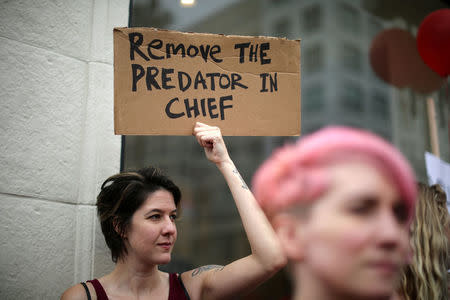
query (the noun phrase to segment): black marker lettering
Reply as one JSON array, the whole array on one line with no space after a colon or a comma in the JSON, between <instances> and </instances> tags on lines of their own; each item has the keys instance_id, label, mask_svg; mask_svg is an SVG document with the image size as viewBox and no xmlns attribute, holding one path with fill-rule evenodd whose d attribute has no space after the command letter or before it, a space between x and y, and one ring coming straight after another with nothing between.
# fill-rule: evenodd
<instances>
[{"instance_id":1,"label":"black marker lettering","mask_svg":"<svg viewBox=\"0 0 450 300\"><path fill-rule=\"evenodd\" d=\"M209 114L212 120L213 119L218 117L218 115L217 113L213 113L213 110L217 109L217 106L214 104L213 103L215 102L215 98L208 98L208 108Z\"/></svg>"},{"instance_id":2,"label":"black marker lettering","mask_svg":"<svg viewBox=\"0 0 450 300\"><path fill-rule=\"evenodd\" d=\"M205 98L202 98L200 101L202 113L202 116L206 116L205 102Z\"/></svg>"},{"instance_id":3,"label":"black marker lettering","mask_svg":"<svg viewBox=\"0 0 450 300\"><path fill-rule=\"evenodd\" d=\"M137 64L132 64L132 91L136 91L137 89L137 83L144 75L144 69L141 65Z\"/></svg>"},{"instance_id":4,"label":"black marker lettering","mask_svg":"<svg viewBox=\"0 0 450 300\"><path fill-rule=\"evenodd\" d=\"M260 91L261 92L268 92L268 90L266 86L266 78L270 75L267 73L264 73L260 74L260 75L262 87Z\"/></svg>"},{"instance_id":5,"label":"black marker lettering","mask_svg":"<svg viewBox=\"0 0 450 300\"><path fill-rule=\"evenodd\" d=\"M278 90L277 81L277 73L274 73L274 76L268 73L262 73L261 75L260 73L261 83L262 86L260 92L267 92L269 91L267 85L267 78L269 78L270 82L270 92L276 91Z\"/></svg>"},{"instance_id":6,"label":"black marker lettering","mask_svg":"<svg viewBox=\"0 0 450 300\"><path fill-rule=\"evenodd\" d=\"M191 111L195 112L194 113L194 117L197 117L199 114L198 106L198 102L196 98L194 98L193 100L193 104L191 107L189 104L189 100L187 99L184 100L187 116L189 118L191 118Z\"/></svg>"},{"instance_id":7,"label":"black marker lettering","mask_svg":"<svg viewBox=\"0 0 450 300\"><path fill-rule=\"evenodd\" d=\"M195 46L194 45L190 45L187 49L187 55L191 57L195 57L199 53L199 49ZM192 50L194 51L192 54Z\"/></svg>"},{"instance_id":8,"label":"black marker lettering","mask_svg":"<svg viewBox=\"0 0 450 300\"><path fill-rule=\"evenodd\" d=\"M192 81L190 76L187 73L180 71L178 73L178 78L179 86L180 90L184 92L185 91L190 87ZM184 76L187 80L187 82L188 83L184 84L183 78Z\"/></svg>"},{"instance_id":9,"label":"black marker lettering","mask_svg":"<svg viewBox=\"0 0 450 300\"><path fill-rule=\"evenodd\" d=\"M220 97L220 101L219 104L220 110L221 120L224 120L225 118L224 110L228 108L232 108L234 106L230 105L224 105L224 102L227 101L232 101L232 95L227 95L229 96L224 96Z\"/></svg>"},{"instance_id":10,"label":"black marker lettering","mask_svg":"<svg viewBox=\"0 0 450 300\"><path fill-rule=\"evenodd\" d=\"M171 89L176 87L173 85L168 85L167 83L171 81L171 78L167 75L170 74L174 73L174 69L170 69L162 68L162 75L161 73L162 79L161 77L162 83L162 88L165 89Z\"/></svg>"},{"instance_id":11,"label":"black marker lettering","mask_svg":"<svg viewBox=\"0 0 450 300\"><path fill-rule=\"evenodd\" d=\"M196 76L195 78L194 85L194 89L198 89L198 84L202 84L203 88L203 89L207 89L206 82L201 72L202 71L199 71Z\"/></svg>"},{"instance_id":12,"label":"black marker lettering","mask_svg":"<svg viewBox=\"0 0 450 300\"><path fill-rule=\"evenodd\" d=\"M221 74L219 80L219 85L221 89L225 89L229 87L230 85L230 79L228 75L226 74ZM225 83L223 83L223 78L225 78Z\"/></svg>"},{"instance_id":13,"label":"black marker lettering","mask_svg":"<svg viewBox=\"0 0 450 300\"><path fill-rule=\"evenodd\" d=\"M239 63L244 63L245 59L244 58L245 52L245 48L248 48L250 46L250 42L246 43L235 44L235 49L239 49L240 50L239 54L240 60L239 58Z\"/></svg>"},{"instance_id":14,"label":"black marker lettering","mask_svg":"<svg viewBox=\"0 0 450 300\"><path fill-rule=\"evenodd\" d=\"M212 80L209 81L211 82L210 89L214 91L215 89L215 82L214 78L220 76L220 73L208 73L207 72L206 77L208 77Z\"/></svg>"},{"instance_id":15,"label":"black marker lettering","mask_svg":"<svg viewBox=\"0 0 450 300\"><path fill-rule=\"evenodd\" d=\"M252 62L257 62L257 57L258 45L257 43L254 47L253 43L250 47L249 54L249 61Z\"/></svg>"},{"instance_id":16,"label":"black marker lettering","mask_svg":"<svg viewBox=\"0 0 450 300\"><path fill-rule=\"evenodd\" d=\"M158 56L152 53L151 48L156 49L161 49L163 45L163 44L162 40L158 39L154 39L148 44L147 51L149 56L153 59L159 60L164 59L164 56Z\"/></svg>"},{"instance_id":17,"label":"black marker lettering","mask_svg":"<svg viewBox=\"0 0 450 300\"><path fill-rule=\"evenodd\" d=\"M171 99L166 106L165 111L168 117L174 119L179 118L185 115L184 112L180 113L172 113L170 109L171 109L172 104L176 101L178 102L179 100L177 97L172 99Z\"/></svg>"},{"instance_id":18,"label":"black marker lettering","mask_svg":"<svg viewBox=\"0 0 450 300\"><path fill-rule=\"evenodd\" d=\"M213 45L215 46L211 47L210 54L211 59L215 62L218 63L222 62L223 60L224 59L215 58L215 56L214 55L221 52L221 49L219 45Z\"/></svg>"},{"instance_id":19,"label":"black marker lettering","mask_svg":"<svg viewBox=\"0 0 450 300\"><path fill-rule=\"evenodd\" d=\"M206 50L204 45L200 45L200 51L201 55L205 62L207 62L208 52L209 54L210 49L210 45L206 45Z\"/></svg>"},{"instance_id":20,"label":"black marker lettering","mask_svg":"<svg viewBox=\"0 0 450 300\"><path fill-rule=\"evenodd\" d=\"M157 89L161 89L161 88L158 83L155 79L159 72L158 68L156 67L150 66L152 67L147 67L146 82L147 86L147 90L152 90L152 85Z\"/></svg>"},{"instance_id":21,"label":"black marker lettering","mask_svg":"<svg viewBox=\"0 0 450 300\"><path fill-rule=\"evenodd\" d=\"M135 52L147 61L150 59L139 49L139 46L141 46L143 42L143 36L141 33L135 32L131 32L133 33L129 33L130 51L130 60L134 60L135 58L134 54ZM137 37L137 40L134 39Z\"/></svg>"},{"instance_id":22,"label":"black marker lettering","mask_svg":"<svg viewBox=\"0 0 450 300\"><path fill-rule=\"evenodd\" d=\"M274 77L271 76L273 75L269 75L270 77L270 91L273 92L273 90L277 91L277 73L274 73Z\"/></svg>"},{"instance_id":23,"label":"black marker lettering","mask_svg":"<svg viewBox=\"0 0 450 300\"><path fill-rule=\"evenodd\" d=\"M233 73L231 75L232 80L231 81L231 89L234 90L236 85L242 88L247 89L248 87L243 84L239 82L242 78L241 74Z\"/></svg>"},{"instance_id":24,"label":"black marker lettering","mask_svg":"<svg viewBox=\"0 0 450 300\"><path fill-rule=\"evenodd\" d=\"M260 46L260 54L261 64L269 64L271 63L271 59L269 58L264 58L268 55L267 54L265 51L270 49L270 44L268 43L262 43Z\"/></svg>"},{"instance_id":25,"label":"black marker lettering","mask_svg":"<svg viewBox=\"0 0 450 300\"><path fill-rule=\"evenodd\" d=\"M179 44L176 48L174 44L170 43L167 43L169 44L166 44L166 57L169 58L171 57L171 53L175 55L177 55L180 50L181 52L181 56L184 58L186 54L185 53L185 47L183 44Z\"/></svg>"}]
</instances>

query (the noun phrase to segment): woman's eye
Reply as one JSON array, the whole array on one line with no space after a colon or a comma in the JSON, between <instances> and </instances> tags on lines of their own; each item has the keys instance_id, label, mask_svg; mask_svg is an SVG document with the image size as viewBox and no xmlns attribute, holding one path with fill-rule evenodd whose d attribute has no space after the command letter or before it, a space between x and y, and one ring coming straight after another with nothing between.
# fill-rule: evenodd
<instances>
[{"instance_id":1,"label":"woman's eye","mask_svg":"<svg viewBox=\"0 0 450 300\"><path fill-rule=\"evenodd\" d=\"M393 211L394 214L397 220L400 224L406 223L406 222L408 219L408 211L406 206L403 202L394 206Z\"/></svg>"},{"instance_id":2,"label":"woman's eye","mask_svg":"<svg viewBox=\"0 0 450 300\"><path fill-rule=\"evenodd\" d=\"M363 205L365 206L355 206L351 208L351 211L358 214L365 214L369 213L370 209L370 208L371 207Z\"/></svg>"},{"instance_id":3,"label":"woman's eye","mask_svg":"<svg viewBox=\"0 0 450 300\"><path fill-rule=\"evenodd\" d=\"M365 199L362 199L356 203L351 207L351 211L356 214L365 215L370 213L374 207L376 202L375 199L369 198Z\"/></svg>"},{"instance_id":4,"label":"woman's eye","mask_svg":"<svg viewBox=\"0 0 450 300\"><path fill-rule=\"evenodd\" d=\"M175 214L174 214L169 217L173 220L175 220L179 217Z\"/></svg>"},{"instance_id":5,"label":"woman's eye","mask_svg":"<svg viewBox=\"0 0 450 300\"><path fill-rule=\"evenodd\" d=\"M159 220L160 219L160 215L158 214L154 214L156 215L151 215L147 218L149 219L154 220Z\"/></svg>"}]
</instances>

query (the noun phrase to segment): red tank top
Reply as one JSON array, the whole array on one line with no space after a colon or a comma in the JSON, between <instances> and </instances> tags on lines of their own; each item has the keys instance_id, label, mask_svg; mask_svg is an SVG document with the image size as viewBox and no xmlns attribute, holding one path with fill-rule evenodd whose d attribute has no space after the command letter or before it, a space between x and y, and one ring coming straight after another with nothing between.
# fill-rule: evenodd
<instances>
[{"instance_id":1,"label":"red tank top","mask_svg":"<svg viewBox=\"0 0 450 300\"><path fill-rule=\"evenodd\" d=\"M181 277L174 273L169 273L169 295L168 300L190 300L189 296L182 282ZM100 283L96 278L92 280L88 280L94 287L98 300L109 300L104 289ZM90 295L88 293L88 299L90 299Z\"/></svg>"}]
</instances>

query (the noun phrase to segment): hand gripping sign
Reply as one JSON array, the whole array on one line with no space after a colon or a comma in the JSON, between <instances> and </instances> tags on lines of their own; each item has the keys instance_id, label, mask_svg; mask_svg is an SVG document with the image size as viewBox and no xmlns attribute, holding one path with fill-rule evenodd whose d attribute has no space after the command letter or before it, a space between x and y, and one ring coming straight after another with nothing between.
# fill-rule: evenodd
<instances>
[{"instance_id":1,"label":"hand gripping sign","mask_svg":"<svg viewBox=\"0 0 450 300\"><path fill-rule=\"evenodd\" d=\"M116 134L131 135L191 135L193 124L198 121L221 127L223 135L273 136L280 135L287 136L300 134L300 40L293 41L282 38L238 36L231 36L212 34L187 33L149 28L114 28L114 117Z\"/></svg>"}]
</instances>

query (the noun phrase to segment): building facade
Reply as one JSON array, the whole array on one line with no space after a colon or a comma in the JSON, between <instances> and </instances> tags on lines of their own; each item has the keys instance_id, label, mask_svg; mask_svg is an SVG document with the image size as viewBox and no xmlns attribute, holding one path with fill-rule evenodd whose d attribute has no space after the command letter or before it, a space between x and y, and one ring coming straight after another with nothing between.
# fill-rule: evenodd
<instances>
[{"instance_id":1,"label":"building facade","mask_svg":"<svg viewBox=\"0 0 450 300\"><path fill-rule=\"evenodd\" d=\"M112 35L114 26L127 26L129 2L123 0L39 1L2 1L0 3L0 60L1 142L0 160L3 170L0 177L0 299L58 299L65 289L74 284L106 272L112 266L97 222L95 203L100 184L108 176L119 171L120 155L120 137L113 134L113 50Z\"/></svg>"}]
</instances>

